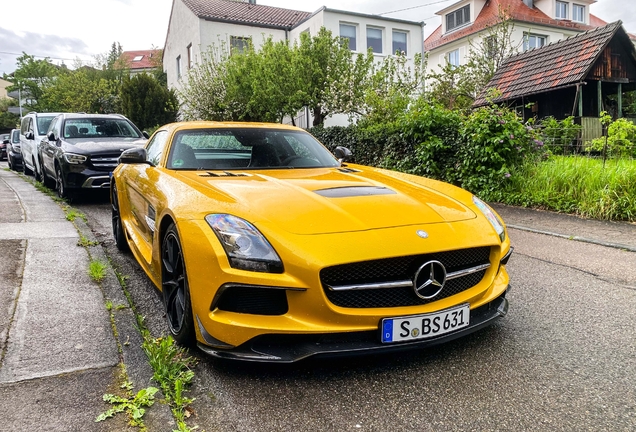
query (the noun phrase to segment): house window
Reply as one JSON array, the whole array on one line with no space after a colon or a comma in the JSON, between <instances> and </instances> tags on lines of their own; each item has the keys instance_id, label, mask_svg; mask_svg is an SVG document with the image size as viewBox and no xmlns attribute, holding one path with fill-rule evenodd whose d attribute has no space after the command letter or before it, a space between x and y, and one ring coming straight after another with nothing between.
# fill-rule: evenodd
<instances>
[{"instance_id":1,"label":"house window","mask_svg":"<svg viewBox=\"0 0 636 432\"><path fill-rule=\"evenodd\" d=\"M447 54L447 60L450 65L454 67L458 67L460 64L460 53L459 49L455 49L457 50L452 51Z\"/></svg>"},{"instance_id":2,"label":"house window","mask_svg":"<svg viewBox=\"0 0 636 432\"><path fill-rule=\"evenodd\" d=\"M524 51L535 48L539 48L545 45L547 41L547 36L534 34L530 33L524 33L523 46Z\"/></svg>"},{"instance_id":3,"label":"house window","mask_svg":"<svg viewBox=\"0 0 636 432\"><path fill-rule=\"evenodd\" d=\"M187 47L187 59L188 69L191 69L193 65L193 59L192 48L192 44L189 44Z\"/></svg>"},{"instance_id":4,"label":"house window","mask_svg":"<svg viewBox=\"0 0 636 432\"><path fill-rule=\"evenodd\" d=\"M372 48L373 53L381 54L383 52L382 47L383 44L382 39L382 29L377 28L367 27L367 47Z\"/></svg>"},{"instance_id":5,"label":"house window","mask_svg":"<svg viewBox=\"0 0 636 432\"><path fill-rule=\"evenodd\" d=\"M343 39L348 39L348 43L350 51L356 51L357 47L356 42L356 26L348 24L344 24L340 23L340 37Z\"/></svg>"},{"instance_id":6,"label":"house window","mask_svg":"<svg viewBox=\"0 0 636 432\"><path fill-rule=\"evenodd\" d=\"M470 5L467 5L459 9L446 15L446 30L447 32L451 30L464 25L470 22Z\"/></svg>"},{"instance_id":7,"label":"house window","mask_svg":"<svg viewBox=\"0 0 636 432\"><path fill-rule=\"evenodd\" d=\"M181 57L179 54L176 59L176 67L177 77L178 79L181 78L182 74L181 61Z\"/></svg>"},{"instance_id":8,"label":"house window","mask_svg":"<svg viewBox=\"0 0 636 432\"><path fill-rule=\"evenodd\" d=\"M232 54L242 54L248 49L251 44L251 37L247 37L231 36L230 39L230 48Z\"/></svg>"},{"instance_id":9,"label":"house window","mask_svg":"<svg viewBox=\"0 0 636 432\"><path fill-rule=\"evenodd\" d=\"M132 61L134 62L138 62L142 60L143 59L143 55L137 55L139 56L135 56Z\"/></svg>"},{"instance_id":10,"label":"house window","mask_svg":"<svg viewBox=\"0 0 636 432\"><path fill-rule=\"evenodd\" d=\"M585 6L576 4L573 4L572 16L572 20L578 22L584 23L585 21Z\"/></svg>"},{"instance_id":11,"label":"house window","mask_svg":"<svg viewBox=\"0 0 636 432\"><path fill-rule=\"evenodd\" d=\"M407 33L402 31L398 31L394 30L392 33L393 42L392 47L392 53L394 54L399 52L405 55L407 54Z\"/></svg>"},{"instance_id":12,"label":"house window","mask_svg":"<svg viewBox=\"0 0 636 432\"><path fill-rule=\"evenodd\" d=\"M556 1L556 13L555 15L557 19L568 19L568 3L560 1Z\"/></svg>"}]
</instances>

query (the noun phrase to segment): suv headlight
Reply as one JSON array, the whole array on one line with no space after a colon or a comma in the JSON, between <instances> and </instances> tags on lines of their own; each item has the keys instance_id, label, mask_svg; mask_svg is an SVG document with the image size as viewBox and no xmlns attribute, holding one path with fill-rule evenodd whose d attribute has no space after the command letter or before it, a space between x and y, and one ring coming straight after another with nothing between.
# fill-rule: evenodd
<instances>
[{"instance_id":1,"label":"suv headlight","mask_svg":"<svg viewBox=\"0 0 636 432\"><path fill-rule=\"evenodd\" d=\"M64 154L64 159L70 164L82 164L87 161L87 157L86 156L69 153L65 153L67 154Z\"/></svg>"},{"instance_id":2,"label":"suv headlight","mask_svg":"<svg viewBox=\"0 0 636 432\"><path fill-rule=\"evenodd\" d=\"M489 221L499 236L500 240L503 242L505 239L505 229L503 223L492 209L483 201L475 196L472 197L474 203L479 209L482 213Z\"/></svg>"},{"instance_id":3,"label":"suv headlight","mask_svg":"<svg viewBox=\"0 0 636 432\"><path fill-rule=\"evenodd\" d=\"M204 218L219 239L228 257L231 266L238 269L251 271L273 273L283 273L282 261L274 249L264 236L250 223L240 218L226 214L210 214Z\"/></svg>"}]
</instances>

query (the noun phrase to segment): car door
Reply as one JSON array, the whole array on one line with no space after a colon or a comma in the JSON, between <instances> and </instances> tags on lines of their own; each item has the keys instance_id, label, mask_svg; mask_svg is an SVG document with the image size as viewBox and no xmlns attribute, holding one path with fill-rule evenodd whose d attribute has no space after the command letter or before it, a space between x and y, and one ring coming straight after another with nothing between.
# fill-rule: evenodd
<instances>
[{"instance_id":1,"label":"car door","mask_svg":"<svg viewBox=\"0 0 636 432\"><path fill-rule=\"evenodd\" d=\"M34 130L33 118L30 116L26 116L23 120L21 124L21 148L23 156L23 162L29 169L33 169L33 155L32 151L33 147Z\"/></svg>"},{"instance_id":2,"label":"car door","mask_svg":"<svg viewBox=\"0 0 636 432\"><path fill-rule=\"evenodd\" d=\"M161 184L160 178L163 169L158 165L167 146L168 140L168 131L157 131L146 145L147 159L153 165L145 164L127 165L122 176L125 185L120 194L128 205L129 214L122 214L122 220L125 224L135 246L143 257L146 265L150 266L152 259L152 251L156 228L155 224L157 216L163 207L164 198L160 188Z\"/></svg>"},{"instance_id":3,"label":"car door","mask_svg":"<svg viewBox=\"0 0 636 432\"><path fill-rule=\"evenodd\" d=\"M61 124L61 119L56 117L52 122L50 126L47 134L42 141L40 146L42 170L53 179L56 175L55 170L55 155L59 146L58 144L62 137L60 131L59 124ZM54 135L51 137L51 133Z\"/></svg>"}]
</instances>

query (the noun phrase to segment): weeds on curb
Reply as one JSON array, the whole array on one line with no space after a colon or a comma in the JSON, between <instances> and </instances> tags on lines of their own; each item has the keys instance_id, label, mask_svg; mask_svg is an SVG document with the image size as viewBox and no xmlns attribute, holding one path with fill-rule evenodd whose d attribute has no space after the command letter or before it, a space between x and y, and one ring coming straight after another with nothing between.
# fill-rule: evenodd
<instances>
[{"instance_id":1,"label":"weeds on curb","mask_svg":"<svg viewBox=\"0 0 636 432\"><path fill-rule=\"evenodd\" d=\"M126 412L130 417L129 425L140 427L141 431L146 429L143 419L145 412L145 407L150 407L155 403L154 396L158 389L155 387L148 387L138 391L134 396L122 397L112 394L103 394L103 400L112 404L112 408L101 414L95 420L95 422L103 421L121 412ZM122 385L122 388L132 387L129 381Z\"/></svg>"},{"instance_id":2,"label":"weeds on curb","mask_svg":"<svg viewBox=\"0 0 636 432\"><path fill-rule=\"evenodd\" d=\"M82 219L85 222L87 222L87 218L86 215L73 208L69 206L64 206L64 210L66 214L66 219L69 221L74 222L78 217Z\"/></svg>"},{"instance_id":3,"label":"weeds on curb","mask_svg":"<svg viewBox=\"0 0 636 432\"><path fill-rule=\"evenodd\" d=\"M196 364L196 360L187 355L187 350L177 345L171 336L165 337L153 338L145 324L143 316L137 313L131 296L126 286L127 277L115 269L115 273L132 309L136 319L137 325L143 339L142 347L147 355L149 363L153 370L153 378L159 385L167 403L170 407L179 432L186 432L194 430L196 426L191 428L186 423L186 419L190 417L193 411L189 406L195 399L184 396L195 375L192 369Z\"/></svg>"},{"instance_id":4,"label":"weeds on curb","mask_svg":"<svg viewBox=\"0 0 636 432\"><path fill-rule=\"evenodd\" d=\"M101 282L105 278L106 270L108 266L100 261L98 260L91 260L89 264L89 276L96 282Z\"/></svg>"},{"instance_id":5,"label":"weeds on curb","mask_svg":"<svg viewBox=\"0 0 636 432\"><path fill-rule=\"evenodd\" d=\"M79 234L79 238L77 244L78 246L85 247L90 247L99 245L99 242L90 240L84 235L80 232Z\"/></svg>"}]
</instances>

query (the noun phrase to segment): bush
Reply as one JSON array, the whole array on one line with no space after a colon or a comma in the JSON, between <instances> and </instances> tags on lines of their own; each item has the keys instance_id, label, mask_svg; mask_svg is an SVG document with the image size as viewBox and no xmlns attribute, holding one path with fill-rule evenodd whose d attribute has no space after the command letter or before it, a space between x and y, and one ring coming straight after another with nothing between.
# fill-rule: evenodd
<instances>
[{"instance_id":1,"label":"bush","mask_svg":"<svg viewBox=\"0 0 636 432\"><path fill-rule=\"evenodd\" d=\"M611 155L619 157L636 157L636 126L628 120L622 118L610 123L607 132L607 152ZM606 141L605 137L601 137L586 143L586 151L591 151L602 152L605 146Z\"/></svg>"}]
</instances>

